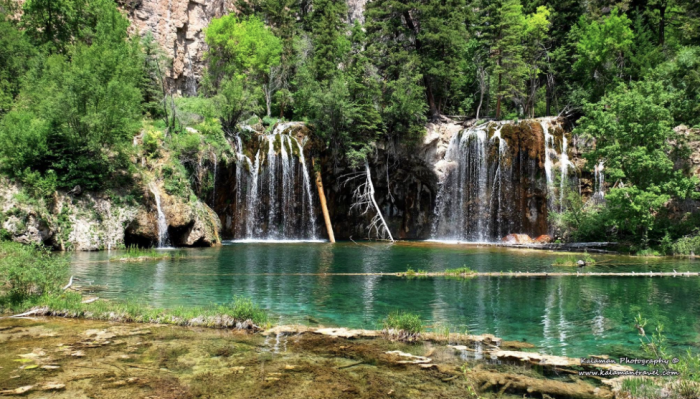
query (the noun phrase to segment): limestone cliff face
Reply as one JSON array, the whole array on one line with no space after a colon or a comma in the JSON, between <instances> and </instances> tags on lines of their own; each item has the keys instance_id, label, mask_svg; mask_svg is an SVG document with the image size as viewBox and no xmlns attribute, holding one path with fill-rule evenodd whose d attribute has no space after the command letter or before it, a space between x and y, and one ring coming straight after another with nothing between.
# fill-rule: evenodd
<instances>
[{"instance_id":1,"label":"limestone cliff face","mask_svg":"<svg viewBox=\"0 0 700 399\"><path fill-rule=\"evenodd\" d=\"M126 193L98 193L84 192L78 195L58 191L50 198L29 198L21 186L3 178L0 182L0 232L3 238L26 244L43 244L58 250L90 251L120 248L131 245L151 246L158 242L158 226L154 199L146 188L143 192L143 200L137 203L127 199ZM210 246L220 242L218 232L221 227L215 213L205 204L200 201L191 202L164 194L163 207L168 219L168 231L172 246Z\"/></svg>"},{"instance_id":2,"label":"limestone cliff face","mask_svg":"<svg viewBox=\"0 0 700 399\"><path fill-rule=\"evenodd\" d=\"M230 6L226 0L138 0L134 3L128 3L124 8L130 18L132 31L144 37L149 31L157 43L161 46L168 58L172 59L172 66L167 72L172 88L182 94L195 95L197 91L197 83L201 77L203 65L203 56L206 49L203 30L213 18L218 17L226 13Z\"/></svg>"},{"instance_id":3,"label":"limestone cliff face","mask_svg":"<svg viewBox=\"0 0 700 399\"><path fill-rule=\"evenodd\" d=\"M206 48L203 29L208 26L212 19L226 14L234 9L232 0L136 0L132 2L127 2L122 5L122 9L126 12L131 22L132 33L144 36L149 32L164 51L168 58L172 60L172 66L168 69L167 74L171 88L180 94L187 95L196 95L204 64L203 59ZM348 20L364 22L363 12L366 0L348 0Z\"/></svg>"}]
</instances>

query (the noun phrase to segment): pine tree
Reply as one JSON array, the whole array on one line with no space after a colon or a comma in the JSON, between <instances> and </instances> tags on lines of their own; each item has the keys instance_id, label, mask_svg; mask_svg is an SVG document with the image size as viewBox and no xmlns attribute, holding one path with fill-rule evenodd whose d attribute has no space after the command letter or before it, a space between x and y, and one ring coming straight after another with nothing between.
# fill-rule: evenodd
<instances>
[{"instance_id":1,"label":"pine tree","mask_svg":"<svg viewBox=\"0 0 700 399\"><path fill-rule=\"evenodd\" d=\"M525 68L522 55L524 50L522 43L522 37L525 25L525 21L522 11L522 6L519 0L504 0L498 12L497 37L495 41L494 54L496 58L496 64L494 71L498 78L496 114L496 118L500 118L503 98L514 100L516 106L521 105L523 93L522 84Z\"/></svg>"},{"instance_id":2,"label":"pine tree","mask_svg":"<svg viewBox=\"0 0 700 399\"><path fill-rule=\"evenodd\" d=\"M343 62L349 50L349 42L347 36L348 27L345 22L347 14L347 5L345 0L318 0L314 2L314 8L310 17L311 21L313 46L313 65L316 77L319 81L328 80L335 75L338 70L339 65Z\"/></svg>"}]
</instances>

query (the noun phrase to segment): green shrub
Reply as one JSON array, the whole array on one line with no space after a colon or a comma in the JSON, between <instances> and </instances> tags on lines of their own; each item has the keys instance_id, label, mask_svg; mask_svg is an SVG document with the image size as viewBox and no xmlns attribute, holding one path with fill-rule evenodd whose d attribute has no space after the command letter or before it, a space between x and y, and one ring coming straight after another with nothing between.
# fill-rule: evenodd
<instances>
[{"instance_id":1,"label":"green shrub","mask_svg":"<svg viewBox=\"0 0 700 399\"><path fill-rule=\"evenodd\" d=\"M46 249L35 246L30 246L12 242L0 242L0 288L5 290L0 297L5 300L16 301L31 296L57 292L61 285L67 283L68 263L66 259L52 254Z\"/></svg>"},{"instance_id":2,"label":"green shrub","mask_svg":"<svg viewBox=\"0 0 700 399\"><path fill-rule=\"evenodd\" d=\"M56 174L53 170L49 170L43 175L37 171L33 171L28 168L26 168L21 177L21 179L30 195L36 198L49 198L56 191L57 185L57 178Z\"/></svg>"},{"instance_id":3,"label":"green shrub","mask_svg":"<svg viewBox=\"0 0 700 399\"><path fill-rule=\"evenodd\" d=\"M700 254L700 234L696 234L696 235L684 237L679 239L671 245L671 252L675 255L683 255Z\"/></svg>"},{"instance_id":4,"label":"green shrub","mask_svg":"<svg viewBox=\"0 0 700 399\"><path fill-rule=\"evenodd\" d=\"M383 326L385 330L393 330L402 331L409 334L417 334L422 332L424 328L423 327L422 321L419 315L407 312L400 312L396 312L391 314L386 317L383 322Z\"/></svg>"},{"instance_id":5,"label":"green shrub","mask_svg":"<svg viewBox=\"0 0 700 399\"><path fill-rule=\"evenodd\" d=\"M144 135L143 144L144 150L148 156L158 156L158 151L161 146L162 139L163 135L161 131L153 129L147 129Z\"/></svg>"}]
</instances>

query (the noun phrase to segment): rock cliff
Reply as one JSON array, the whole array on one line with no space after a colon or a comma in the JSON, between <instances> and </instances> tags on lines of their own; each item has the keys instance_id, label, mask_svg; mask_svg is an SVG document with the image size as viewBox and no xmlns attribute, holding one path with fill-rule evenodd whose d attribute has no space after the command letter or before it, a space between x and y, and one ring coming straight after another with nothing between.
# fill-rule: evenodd
<instances>
[{"instance_id":1,"label":"rock cliff","mask_svg":"<svg viewBox=\"0 0 700 399\"><path fill-rule=\"evenodd\" d=\"M181 94L196 95L204 66L203 58L206 48L203 29L208 25L212 19L226 14L235 8L232 0L133 0L135 1L121 3L121 7L128 16L131 22L132 33L143 36L150 34L163 50L172 63L167 73L171 88ZM366 0L347 0L348 6L348 19L352 21L358 20L364 22L363 13Z\"/></svg>"},{"instance_id":2,"label":"rock cliff","mask_svg":"<svg viewBox=\"0 0 700 399\"><path fill-rule=\"evenodd\" d=\"M122 248L129 245L152 246L159 240L154 199L148 190L141 189L142 201L133 200L133 192L109 193L92 193L86 192L76 195L58 191L50 198L32 198L25 193L20 185L3 178L0 184L0 233L4 238L27 244L44 244L59 250L89 251ZM220 225L216 216L208 206L200 201L189 202L164 194L163 207L169 219L169 233L173 246L209 246L220 242L218 235Z\"/></svg>"}]
</instances>

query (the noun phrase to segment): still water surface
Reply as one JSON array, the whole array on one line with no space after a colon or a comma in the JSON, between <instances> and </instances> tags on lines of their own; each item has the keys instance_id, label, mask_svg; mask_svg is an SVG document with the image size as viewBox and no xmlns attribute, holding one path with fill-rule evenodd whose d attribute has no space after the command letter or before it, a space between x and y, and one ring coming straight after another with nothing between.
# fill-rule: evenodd
<instances>
[{"instance_id":1,"label":"still water surface","mask_svg":"<svg viewBox=\"0 0 700 399\"><path fill-rule=\"evenodd\" d=\"M689 348L700 353L700 277L631 278L621 277L569 277L547 278L482 277L469 279L437 278L406 278L391 276L334 276L329 273L403 272L408 269L434 271L464 266L480 272L572 271L576 268L550 266L559 255L543 252L418 242L397 244L355 243L232 243L216 248L182 250L189 259L128 263L108 260L119 252L78 253L73 256L73 275L105 288L98 295L107 298L135 300L155 306L168 307L202 305L227 302L234 296L247 296L269 310L280 323L320 324L358 328L377 328L382 318L393 311L404 310L420 314L429 325L449 325L452 331L493 334L508 340L533 342L542 352L578 357L593 354L628 356L638 354L639 338L634 327L634 316L639 313L650 321L646 331L652 332L657 323L663 323L674 353ZM584 268L592 272L700 271L700 261L668 258L640 258L621 256L597 256L598 265Z\"/></svg>"}]
</instances>

